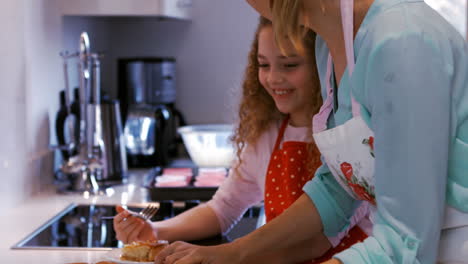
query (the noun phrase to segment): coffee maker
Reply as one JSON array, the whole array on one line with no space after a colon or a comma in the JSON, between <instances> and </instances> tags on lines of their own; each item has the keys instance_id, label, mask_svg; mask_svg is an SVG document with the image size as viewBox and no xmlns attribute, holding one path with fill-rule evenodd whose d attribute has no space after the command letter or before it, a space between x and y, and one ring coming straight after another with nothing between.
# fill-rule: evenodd
<instances>
[{"instance_id":1,"label":"coffee maker","mask_svg":"<svg viewBox=\"0 0 468 264\"><path fill-rule=\"evenodd\" d=\"M119 78L118 97L121 103L121 111L124 122L124 132L128 164L132 167L142 167L165 166L178 155L178 145L182 142L177 133L177 127L185 125L184 117L175 106L176 92L175 59L168 57L153 57L151 58L124 58L118 60L118 74Z\"/></svg>"}]
</instances>

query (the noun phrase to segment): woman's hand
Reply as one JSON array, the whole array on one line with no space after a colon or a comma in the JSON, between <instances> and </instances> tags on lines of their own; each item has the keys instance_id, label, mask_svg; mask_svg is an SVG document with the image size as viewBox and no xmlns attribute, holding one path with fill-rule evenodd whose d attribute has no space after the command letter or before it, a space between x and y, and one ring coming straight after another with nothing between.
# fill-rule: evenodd
<instances>
[{"instance_id":1,"label":"woman's hand","mask_svg":"<svg viewBox=\"0 0 468 264\"><path fill-rule=\"evenodd\" d=\"M155 260L155 264L227 264L256 264L260 263L277 264L284 264L291 263L291 255L284 252L255 252L252 254L245 254L246 250L243 245L237 240L233 242L215 246L199 246L180 241L172 243L172 244L159 253Z\"/></svg>"},{"instance_id":2,"label":"woman's hand","mask_svg":"<svg viewBox=\"0 0 468 264\"><path fill-rule=\"evenodd\" d=\"M132 216L137 213L126 210L120 206L115 206L118 213L114 218L113 223L116 234L117 239L121 241L126 244L136 241L140 241L157 240L157 233L153 228L150 221L145 221L138 217Z\"/></svg>"},{"instance_id":3,"label":"woman's hand","mask_svg":"<svg viewBox=\"0 0 468 264\"><path fill-rule=\"evenodd\" d=\"M215 246L199 246L180 241L178 242L174 242L159 253L155 260L155 264L223 264L228 263L232 264L241 263L238 252L236 253L235 247L232 243Z\"/></svg>"}]
</instances>

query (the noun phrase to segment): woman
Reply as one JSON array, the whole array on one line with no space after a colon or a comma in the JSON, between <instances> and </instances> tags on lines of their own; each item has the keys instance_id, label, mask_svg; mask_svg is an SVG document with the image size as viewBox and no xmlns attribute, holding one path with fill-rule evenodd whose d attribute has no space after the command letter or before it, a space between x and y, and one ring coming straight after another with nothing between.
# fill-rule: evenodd
<instances>
[{"instance_id":1,"label":"woman","mask_svg":"<svg viewBox=\"0 0 468 264\"><path fill-rule=\"evenodd\" d=\"M324 104L313 120L314 138L326 164L318 170L313 180L304 186L305 193L285 212L270 224L231 244L213 249L183 246L190 257L177 263L222 263L223 259L235 258L229 263L242 263L259 252L277 251L286 248L297 241L318 233L332 236L347 225L355 207L364 200L372 203L374 226L367 239L336 255L329 263L465 263L468 258L468 162L468 59L466 43L449 24L421 0L332 0L314 1L292 0L273 0L271 11L268 0L247 0L262 14L272 18L276 34L289 36L297 47L302 45L295 40L301 35L303 25L317 32L316 53L319 74L325 96Z\"/></svg>"},{"instance_id":2,"label":"woman","mask_svg":"<svg viewBox=\"0 0 468 264\"><path fill-rule=\"evenodd\" d=\"M261 17L249 57L249 63L246 73L239 113L239 122L234 138L237 148L238 162L225 182L219 189L211 201L166 221L151 223L128 217L132 214L118 207L119 214L113 220L118 239L127 243L136 240L165 239L170 241L181 240L190 241L204 238L228 231L248 208L264 200L267 223L280 214L302 194L302 187L312 176L316 168L321 164L317 150L311 138L310 120L321 105L321 98L314 58L314 50L315 34L309 30L300 40L306 48L303 56L294 50L290 42L285 48L291 56L284 56L276 45L271 22ZM256 261L260 258L264 261L288 259L291 249L302 261L318 257L333 246L332 250L321 259L328 259L334 254L367 237L357 225L341 243L341 238L348 233L348 229L330 239L322 234L300 241L288 250L257 256ZM354 219L360 220L367 211L365 205ZM173 261L178 257L172 256L165 261Z\"/></svg>"}]
</instances>

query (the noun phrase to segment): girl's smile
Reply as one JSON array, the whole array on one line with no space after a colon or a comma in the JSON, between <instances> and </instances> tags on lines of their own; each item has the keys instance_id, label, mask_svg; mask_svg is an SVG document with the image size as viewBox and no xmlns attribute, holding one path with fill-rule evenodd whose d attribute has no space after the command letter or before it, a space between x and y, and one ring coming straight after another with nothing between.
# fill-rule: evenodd
<instances>
[{"instance_id":1,"label":"girl's smile","mask_svg":"<svg viewBox=\"0 0 468 264\"><path fill-rule=\"evenodd\" d=\"M315 88L313 80L313 74L310 74L314 71L313 64L307 56L302 56L294 52L289 56L283 55L276 44L272 27L269 26L262 29L259 34L258 51L259 81L273 99L279 111L290 116L290 124L300 126L308 125L310 121L310 98L313 97L313 93ZM291 50L294 50L291 43Z\"/></svg>"}]
</instances>

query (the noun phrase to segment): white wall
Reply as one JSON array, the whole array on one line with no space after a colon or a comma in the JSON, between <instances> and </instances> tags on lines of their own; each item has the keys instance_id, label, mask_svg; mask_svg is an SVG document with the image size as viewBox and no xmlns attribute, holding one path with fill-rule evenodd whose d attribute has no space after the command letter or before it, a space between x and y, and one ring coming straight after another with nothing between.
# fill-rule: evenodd
<instances>
[{"instance_id":1,"label":"white wall","mask_svg":"<svg viewBox=\"0 0 468 264\"><path fill-rule=\"evenodd\" d=\"M166 20L152 17L87 18L67 17L64 21L64 29L66 33L65 47L70 50L76 50L76 40L70 41L70 35L79 36L81 31L88 31L93 51L99 51L105 54L102 60L102 88L115 98L117 87L117 59L128 57L148 57L167 56L176 58L177 96L176 105L182 112L190 124L205 123L233 122L244 69L250 45L257 22L257 13L244 1L220 0L193 0L193 21ZM71 80L72 86L77 84L76 78Z\"/></svg>"},{"instance_id":2,"label":"white wall","mask_svg":"<svg viewBox=\"0 0 468 264\"><path fill-rule=\"evenodd\" d=\"M426 3L437 11L458 30L463 37L467 38L468 22L467 12L468 12L467 8L468 0L425 0Z\"/></svg>"},{"instance_id":3,"label":"white wall","mask_svg":"<svg viewBox=\"0 0 468 264\"><path fill-rule=\"evenodd\" d=\"M192 22L174 21L162 21L158 19L138 18L111 19L111 45L105 63L109 66L106 70L112 69L108 75L114 77L109 80L107 75L103 77L105 89L116 90L116 59L123 57L152 56L171 56L176 58L177 68L177 96L176 105L183 113L190 124L203 123L233 122L244 69L247 59L247 55L257 22L257 14L245 1L219 0L193 0L193 18Z\"/></svg>"},{"instance_id":4,"label":"white wall","mask_svg":"<svg viewBox=\"0 0 468 264\"><path fill-rule=\"evenodd\" d=\"M177 21L160 21L154 18L62 18L57 7L57 0L1 0L0 5L0 91L0 180L0 215L6 209L26 200L52 183L54 153L47 147L56 140L53 125L58 104L58 93L63 87L62 62L58 53L63 50L76 51L80 32L86 29L90 34L93 51L104 51L107 55L103 62L103 89L111 90L116 84L116 58L127 56L174 56L177 60L178 91L177 104L190 123L228 122L232 120L233 113L231 107L235 104L250 43L257 19L255 12L243 1L221 0L194 0L193 22L189 23ZM71 85L76 86L76 76L71 69Z\"/></svg>"},{"instance_id":5,"label":"white wall","mask_svg":"<svg viewBox=\"0 0 468 264\"><path fill-rule=\"evenodd\" d=\"M179 64L178 71L178 86L177 105L181 108L189 123L231 122L235 115L240 91L240 86L247 60L247 56L257 22L257 14L245 1L219 0L195 0L194 5L194 20L180 46L177 58Z\"/></svg>"},{"instance_id":6,"label":"white wall","mask_svg":"<svg viewBox=\"0 0 468 264\"><path fill-rule=\"evenodd\" d=\"M24 66L24 36L22 33L24 22L23 8L24 8L22 1L0 1L0 10L4 10L0 16L0 42L3 46L0 50L0 83L0 120L1 138L0 159L0 174L2 181L0 188L0 193L2 200L0 204L2 210L13 200L17 198L11 196L15 193L9 191L11 185L22 184L23 181L19 180L17 176L23 174L23 167L17 166L25 161L25 146L21 139L21 135L17 135L20 131L24 131L26 127L23 120L25 116L25 104L23 96L25 92L25 81L24 77L26 70ZM13 187L16 190L21 189Z\"/></svg>"},{"instance_id":7,"label":"white wall","mask_svg":"<svg viewBox=\"0 0 468 264\"><path fill-rule=\"evenodd\" d=\"M59 82L54 69L60 65L56 53L60 46L60 20L54 2L50 0L10 0L0 2L0 24L1 29L0 40L2 44L0 66L0 107L1 123L0 174L2 178L2 184L0 188L0 196L2 208L14 206L42 188L47 183L51 182L52 161L53 155L48 149L50 129L50 123L49 109L58 103L55 97Z\"/></svg>"}]
</instances>

